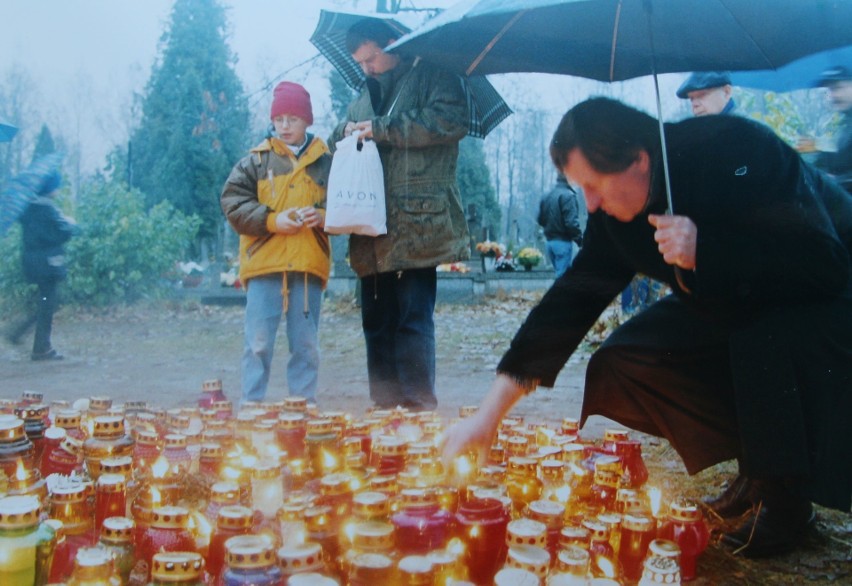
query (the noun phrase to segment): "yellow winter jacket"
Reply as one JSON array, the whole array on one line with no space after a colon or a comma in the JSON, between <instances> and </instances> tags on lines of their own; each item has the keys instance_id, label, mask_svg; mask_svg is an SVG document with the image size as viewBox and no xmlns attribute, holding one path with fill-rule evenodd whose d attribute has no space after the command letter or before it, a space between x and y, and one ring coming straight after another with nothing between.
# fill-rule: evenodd
<instances>
[{"instance_id":1,"label":"yellow winter jacket","mask_svg":"<svg viewBox=\"0 0 852 586\"><path fill-rule=\"evenodd\" d=\"M321 228L304 228L296 234L289 235L273 233L276 217L284 209L311 206L325 210L327 181L331 160L328 148L322 139L308 135L309 144L298 158L277 138L268 139L256 147L234 167L225 184L220 199L222 209L231 226L240 234L240 278L244 283L253 277L272 273L305 272L318 276L326 284L329 276L331 251L328 237Z\"/></svg>"}]
</instances>

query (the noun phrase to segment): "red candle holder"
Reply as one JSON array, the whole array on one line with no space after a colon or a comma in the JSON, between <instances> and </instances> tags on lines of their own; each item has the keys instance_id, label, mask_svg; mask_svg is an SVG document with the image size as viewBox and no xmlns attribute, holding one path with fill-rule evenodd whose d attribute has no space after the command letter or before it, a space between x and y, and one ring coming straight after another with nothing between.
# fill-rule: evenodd
<instances>
[{"instance_id":1,"label":"red candle holder","mask_svg":"<svg viewBox=\"0 0 852 586\"><path fill-rule=\"evenodd\" d=\"M696 577L696 570L697 558L706 548L709 542L710 531L699 508L695 504L685 501L674 501L671 505L668 517L658 529L657 537L675 542L681 550L680 561L681 580L690 581Z\"/></svg>"},{"instance_id":2,"label":"red candle holder","mask_svg":"<svg viewBox=\"0 0 852 586\"><path fill-rule=\"evenodd\" d=\"M118 474L102 474L95 483L95 530L100 533L105 519L109 517L123 517L127 512L125 476Z\"/></svg>"}]
</instances>

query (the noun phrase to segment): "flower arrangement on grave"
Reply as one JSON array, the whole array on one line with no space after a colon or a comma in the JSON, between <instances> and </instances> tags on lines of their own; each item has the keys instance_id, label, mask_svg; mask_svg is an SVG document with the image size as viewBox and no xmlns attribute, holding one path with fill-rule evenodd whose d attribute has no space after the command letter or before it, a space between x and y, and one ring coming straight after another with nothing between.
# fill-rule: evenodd
<instances>
[{"instance_id":1,"label":"flower arrangement on grave","mask_svg":"<svg viewBox=\"0 0 852 586\"><path fill-rule=\"evenodd\" d=\"M519 251L516 257L517 262L523 266L524 266L525 270L530 270L539 264L543 259L543 254L537 249L533 247L525 247Z\"/></svg>"},{"instance_id":2,"label":"flower arrangement on grave","mask_svg":"<svg viewBox=\"0 0 852 586\"><path fill-rule=\"evenodd\" d=\"M484 256L494 258L501 256L505 254L505 247L499 243L487 240L476 244L476 250Z\"/></svg>"}]
</instances>

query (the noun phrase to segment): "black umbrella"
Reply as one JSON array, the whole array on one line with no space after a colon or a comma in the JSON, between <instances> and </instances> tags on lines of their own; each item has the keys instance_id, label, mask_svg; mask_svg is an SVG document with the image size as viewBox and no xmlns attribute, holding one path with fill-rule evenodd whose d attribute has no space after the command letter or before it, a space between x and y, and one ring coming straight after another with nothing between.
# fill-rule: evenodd
<instances>
[{"instance_id":1,"label":"black umbrella","mask_svg":"<svg viewBox=\"0 0 852 586\"><path fill-rule=\"evenodd\" d=\"M347 84L354 89L360 89L366 78L361 68L354 60L346 47L345 41L347 32L355 23L368 18L380 20L399 33L400 38L410 32L409 28L390 17L382 15L350 13L321 10L317 26L310 39L311 43L329 60L342 76ZM483 138L503 120L513 112L496 90L484 76L460 77L465 89L470 114L468 135Z\"/></svg>"},{"instance_id":2,"label":"black umbrella","mask_svg":"<svg viewBox=\"0 0 852 586\"><path fill-rule=\"evenodd\" d=\"M657 73L718 70L752 70L776 68L795 59L822 50L852 44L852 1L846 0L463 0L390 47L388 51L417 56L466 75L517 72L535 72L567 74L603 81L617 81L653 74L669 211L673 211Z\"/></svg>"}]
</instances>

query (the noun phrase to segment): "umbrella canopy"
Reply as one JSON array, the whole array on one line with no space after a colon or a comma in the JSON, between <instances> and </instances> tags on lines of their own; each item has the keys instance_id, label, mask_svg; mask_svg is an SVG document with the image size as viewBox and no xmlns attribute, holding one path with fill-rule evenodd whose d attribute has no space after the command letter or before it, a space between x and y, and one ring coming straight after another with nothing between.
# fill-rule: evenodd
<instances>
[{"instance_id":1,"label":"umbrella canopy","mask_svg":"<svg viewBox=\"0 0 852 586\"><path fill-rule=\"evenodd\" d=\"M0 236L3 236L21 215L32 200L36 198L39 192L51 176L60 171L63 155L59 153L53 153L42 157L33 163L25 170L10 180L0 192Z\"/></svg>"},{"instance_id":2,"label":"umbrella canopy","mask_svg":"<svg viewBox=\"0 0 852 586\"><path fill-rule=\"evenodd\" d=\"M18 128L9 124L4 123L0 121L0 143L7 142L11 141L13 137L17 134Z\"/></svg>"},{"instance_id":3,"label":"umbrella canopy","mask_svg":"<svg viewBox=\"0 0 852 586\"><path fill-rule=\"evenodd\" d=\"M656 73L670 73L692 71L773 69L815 52L852 44L852 2L841 0L463 0L390 47L389 51L418 56L467 75L515 72L532 72L568 74L601 81L619 81Z\"/></svg>"},{"instance_id":4,"label":"umbrella canopy","mask_svg":"<svg viewBox=\"0 0 852 586\"><path fill-rule=\"evenodd\" d=\"M841 48L821 52L794 61L775 70L732 72L731 79L734 85L756 89L780 92L784 92L815 87L821 73L826 69L840 65L852 70L852 45Z\"/></svg>"},{"instance_id":5,"label":"umbrella canopy","mask_svg":"<svg viewBox=\"0 0 852 586\"><path fill-rule=\"evenodd\" d=\"M368 18L383 21L401 37L410 32L409 28L390 17L383 15L336 12L321 10L319 20L310 40L341 74L347 84L354 89L359 89L365 81L365 74L346 48L346 33L355 23ZM503 120L511 114L511 110L493 86L482 76L474 76L460 80L465 88L470 116L468 127L470 136L483 138Z\"/></svg>"}]
</instances>

